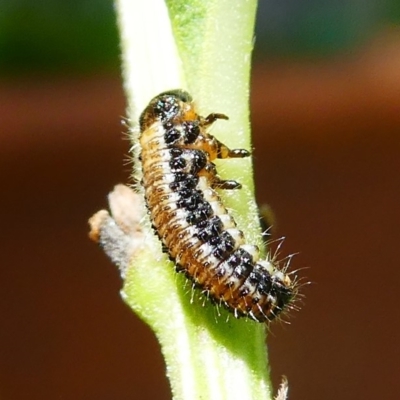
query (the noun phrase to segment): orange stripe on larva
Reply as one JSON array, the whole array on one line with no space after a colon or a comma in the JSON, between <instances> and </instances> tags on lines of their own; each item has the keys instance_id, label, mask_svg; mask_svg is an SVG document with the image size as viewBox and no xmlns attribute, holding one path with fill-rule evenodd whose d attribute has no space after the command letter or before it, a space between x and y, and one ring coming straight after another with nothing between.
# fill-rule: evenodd
<instances>
[{"instance_id":1,"label":"orange stripe on larva","mask_svg":"<svg viewBox=\"0 0 400 400\"><path fill-rule=\"evenodd\" d=\"M272 260L259 259L259 250L257 246L247 244L242 231L237 228L234 220L222 203L216 189L237 189L242 186L234 180L221 180L212 161L217 158L248 157L250 152L242 149L230 149L208 133L208 127L218 119L228 119L224 114L211 114L205 118L198 115L193 106L191 96L183 90L174 90L157 95L145 109L140 118L140 139L143 176L142 183L153 226L170 257L175 262L177 271L182 271L198 287L216 302L223 305L237 317L245 316L260 322L272 320L285 309L294 297L295 285L286 273Z\"/></svg>"}]
</instances>

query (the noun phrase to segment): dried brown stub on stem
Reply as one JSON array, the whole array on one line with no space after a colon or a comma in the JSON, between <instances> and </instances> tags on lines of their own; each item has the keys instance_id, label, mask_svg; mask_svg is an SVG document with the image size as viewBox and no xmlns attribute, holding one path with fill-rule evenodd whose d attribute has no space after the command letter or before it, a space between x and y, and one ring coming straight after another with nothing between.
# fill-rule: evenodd
<instances>
[{"instance_id":1,"label":"dried brown stub on stem","mask_svg":"<svg viewBox=\"0 0 400 400\"><path fill-rule=\"evenodd\" d=\"M291 281L284 268L280 270L274 261L260 259L258 246L246 244L243 232L237 228L234 220L222 203L215 189L238 189L242 186L234 180L224 180L219 177L212 161L218 158L240 158L250 156L249 151L242 149L230 149L206 131L218 119L228 119L224 114L211 114L205 118L196 114L190 94L182 90L173 90L161 94L153 98L140 117L140 139L143 176L142 183L153 226L162 243L165 250L176 265L176 270L184 273L198 287L218 304L222 304L237 317L245 316L260 322L273 320L292 300L296 291L295 283Z\"/></svg>"}]
</instances>

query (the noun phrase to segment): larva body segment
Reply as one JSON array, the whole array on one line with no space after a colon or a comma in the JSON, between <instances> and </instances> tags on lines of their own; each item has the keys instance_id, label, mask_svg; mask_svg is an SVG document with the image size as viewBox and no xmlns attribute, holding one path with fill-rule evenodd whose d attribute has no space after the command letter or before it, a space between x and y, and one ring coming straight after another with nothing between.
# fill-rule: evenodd
<instances>
[{"instance_id":1,"label":"larva body segment","mask_svg":"<svg viewBox=\"0 0 400 400\"><path fill-rule=\"evenodd\" d=\"M140 116L140 139L143 176L142 184L144 188L146 201L153 226L170 257L175 262L177 271L181 271L217 303L222 304L237 317L245 316L260 322L271 321L284 309L294 296L295 286L288 276L283 272L270 260L260 260L258 247L246 244L243 232L238 229L233 218L224 206L216 189L232 189L241 188L240 184L233 180L221 180L212 161L218 158L247 157L249 153L242 149L231 150L208 133L207 129L216 119L228 119L224 114L212 114L205 118L198 115L193 106L191 96L182 89L162 93L154 98Z\"/></svg>"}]
</instances>

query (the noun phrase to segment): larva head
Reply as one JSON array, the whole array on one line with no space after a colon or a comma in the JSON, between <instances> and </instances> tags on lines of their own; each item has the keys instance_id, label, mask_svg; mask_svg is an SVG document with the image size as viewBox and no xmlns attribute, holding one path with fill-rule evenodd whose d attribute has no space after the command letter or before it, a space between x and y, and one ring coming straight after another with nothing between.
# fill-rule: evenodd
<instances>
[{"instance_id":1,"label":"larva head","mask_svg":"<svg viewBox=\"0 0 400 400\"><path fill-rule=\"evenodd\" d=\"M197 115L194 111L192 104L192 98L189 93L181 89L177 89L164 92L153 98L141 115L139 120L140 128L142 132L150 127L154 122L159 121L163 123L168 121L185 120L190 120L197 119Z\"/></svg>"}]
</instances>

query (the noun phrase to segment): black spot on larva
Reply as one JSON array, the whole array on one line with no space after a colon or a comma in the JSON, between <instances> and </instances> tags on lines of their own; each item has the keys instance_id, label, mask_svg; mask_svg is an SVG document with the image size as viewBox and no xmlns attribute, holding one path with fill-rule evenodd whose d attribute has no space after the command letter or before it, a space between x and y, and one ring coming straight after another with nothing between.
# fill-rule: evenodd
<instances>
[{"instance_id":1,"label":"black spot on larva","mask_svg":"<svg viewBox=\"0 0 400 400\"><path fill-rule=\"evenodd\" d=\"M184 188L191 189L195 189L196 185L197 186L199 179L198 177L192 175L188 175L186 179L183 182L182 180L181 186Z\"/></svg>"},{"instance_id":2,"label":"black spot on larva","mask_svg":"<svg viewBox=\"0 0 400 400\"><path fill-rule=\"evenodd\" d=\"M256 286L262 281L263 277L263 272L266 272L262 270L256 265L253 270L250 274L248 278L248 280L252 285Z\"/></svg>"},{"instance_id":3,"label":"black spot on larva","mask_svg":"<svg viewBox=\"0 0 400 400\"><path fill-rule=\"evenodd\" d=\"M247 278L253 270L254 266L251 261L251 258L243 257L242 259L241 257L239 264L235 266L233 272L233 276L239 279L243 280Z\"/></svg>"},{"instance_id":4,"label":"black spot on larva","mask_svg":"<svg viewBox=\"0 0 400 400\"><path fill-rule=\"evenodd\" d=\"M175 124L171 121L166 121L162 123L163 129L164 127L165 131L167 131L175 127Z\"/></svg>"},{"instance_id":5,"label":"black spot on larva","mask_svg":"<svg viewBox=\"0 0 400 400\"><path fill-rule=\"evenodd\" d=\"M177 193L179 193L181 197L177 202L178 206L179 207L184 208L189 211L192 211L198 208L200 204L204 203L204 199L202 193L198 191L193 192L186 189L184 190ZM181 193L182 193L184 194L182 196ZM189 193L189 195L186 194Z\"/></svg>"},{"instance_id":6,"label":"black spot on larva","mask_svg":"<svg viewBox=\"0 0 400 400\"><path fill-rule=\"evenodd\" d=\"M213 215L213 211L211 205L209 204L210 203L204 202L201 207L200 206L198 211L202 213L208 218L212 216Z\"/></svg>"},{"instance_id":7,"label":"black spot on larva","mask_svg":"<svg viewBox=\"0 0 400 400\"><path fill-rule=\"evenodd\" d=\"M223 226L221 219L217 216L213 216L211 219L207 220L202 223L198 225L199 230L196 235L200 240L204 242L208 242L211 238L217 236L221 233Z\"/></svg>"},{"instance_id":8,"label":"black spot on larva","mask_svg":"<svg viewBox=\"0 0 400 400\"><path fill-rule=\"evenodd\" d=\"M186 166L186 161L184 157L181 155L183 155L183 151L181 149L173 148L170 150L170 154L171 158L169 164L172 170L175 171L180 169L184 169Z\"/></svg>"},{"instance_id":9,"label":"black spot on larva","mask_svg":"<svg viewBox=\"0 0 400 400\"><path fill-rule=\"evenodd\" d=\"M164 140L166 144L172 144L179 140L181 135L179 131L177 129L173 128L169 129L164 135Z\"/></svg>"},{"instance_id":10,"label":"black spot on larva","mask_svg":"<svg viewBox=\"0 0 400 400\"><path fill-rule=\"evenodd\" d=\"M262 276L258 284L257 289L258 292L263 295L269 295L272 287L272 282L270 274L265 270L262 271Z\"/></svg>"},{"instance_id":11,"label":"black spot on larva","mask_svg":"<svg viewBox=\"0 0 400 400\"><path fill-rule=\"evenodd\" d=\"M200 204L198 208L188 215L186 219L188 223L192 225L196 225L212 216L213 210L212 212L212 208L209 203L205 202L201 204Z\"/></svg>"},{"instance_id":12,"label":"black spot on larva","mask_svg":"<svg viewBox=\"0 0 400 400\"><path fill-rule=\"evenodd\" d=\"M185 187L194 189L197 185L199 180L198 176L184 172L180 172L178 171L173 173L173 175L174 181L170 183L170 188L175 191Z\"/></svg>"},{"instance_id":13,"label":"black spot on larva","mask_svg":"<svg viewBox=\"0 0 400 400\"><path fill-rule=\"evenodd\" d=\"M171 183L175 184L169 187L172 189L172 186L177 187L178 187L178 182L181 182L188 178L188 174L187 174L184 172L174 172L174 182Z\"/></svg>"},{"instance_id":14,"label":"black spot on larva","mask_svg":"<svg viewBox=\"0 0 400 400\"><path fill-rule=\"evenodd\" d=\"M187 144L192 144L196 140L200 133L199 121L189 121L183 123L184 135L184 143Z\"/></svg>"},{"instance_id":15,"label":"black spot on larva","mask_svg":"<svg viewBox=\"0 0 400 400\"><path fill-rule=\"evenodd\" d=\"M180 191L186 189L191 190L195 189L198 183L198 177L189 174L181 173L176 173L181 175L178 179L178 181L172 182L169 185L170 189L175 192Z\"/></svg>"},{"instance_id":16,"label":"black spot on larva","mask_svg":"<svg viewBox=\"0 0 400 400\"><path fill-rule=\"evenodd\" d=\"M180 158L177 158L170 160L170 166L173 171L181 170L185 168L186 166L186 160L182 157L178 157Z\"/></svg>"},{"instance_id":17,"label":"black spot on larva","mask_svg":"<svg viewBox=\"0 0 400 400\"><path fill-rule=\"evenodd\" d=\"M235 242L232 236L226 231L223 231L218 238L218 240L216 244L215 242L215 247L216 247L213 252L213 255L219 259L222 260L226 259L229 255L233 251L235 246ZM210 243L212 240L211 238Z\"/></svg>"},{"instance_id":18,"label":"black spot on larva","mask_svg":"<svg viewBox=\"0 0 400 400\"><path fill-rule=\"evenodd\" d=\"M254 267L253 261L252 257L248 252L241 248L238 248L227 260L227 262L230 267L234 268L244 265L242 266L249 266L252 270Z\"/></svg>"},{"instance_id":19,"label":"black spot on larva","mask_svg":"<svg viewBox=\"0 0 400 400\"><path fill-rule=\"evenodd\" d=\"M207 163L207 158L204 151L198 150L194 150L192 154L191 167L190 172L193 174L197 174L200 170L204 168Z\"/></svg>"},{"instance_id":20,"label":"black spot on larva","mask_svg":"<svg viewBox=\"0 0 400 400\"><path fill-rule=\"evenodd\" d=\"M190 175L185 173L179 172L177 172L173 174L174 176L174 182L181 182L188 179L196 178L198 178L193 175Z\"/></svg>"},{"instance_id":21,"label":"black spot on larva","mask_svg":"<svg viewBox=\"0 0 400 400\"><path fill-rule=\"evenodd\" d=\"M181 201L187 199L189 199L190 198L192 194L192 190L191 190L187 188L182 188L177 192L179 195L179 200L177 201Z\"/></svg>"}]
</instances>

